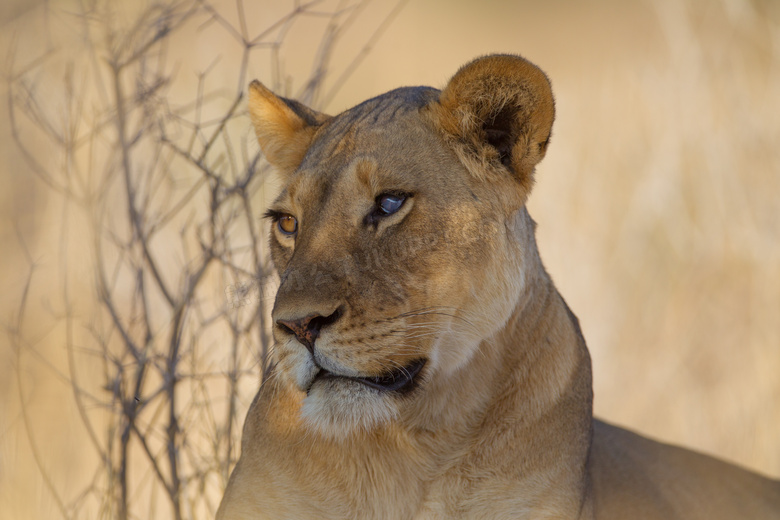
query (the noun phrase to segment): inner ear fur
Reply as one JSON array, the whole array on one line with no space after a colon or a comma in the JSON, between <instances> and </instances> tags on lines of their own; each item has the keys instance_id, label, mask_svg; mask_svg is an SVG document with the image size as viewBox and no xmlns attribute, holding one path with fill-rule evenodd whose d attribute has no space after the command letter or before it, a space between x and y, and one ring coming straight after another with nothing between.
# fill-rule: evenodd
<instances>
[{"instance_id":1,"label":"inner ear fur","mask_svg":"<svg viewBox=\"0 0 780 520\"><path fill-rule=\"evenodd\" d=\"M478 178L488 178L494 175L506 175L507 169L515 176L528 194L533 183L534 166L545 156L554 117L554 102L549 80L540 69L522 57L511 55L492 55L476 59L464 66L455 74L441 93L438 101L429 106L431 118L467 168Z\"/></svg>"},{"instance_id":2,"label":"inner ear fur","mask_svg":"<svg viewBox=\"0 0 780 520\"><path fill-rule=\"evenodd\" d=\"M297 101L277 96L258 81L254 79L249 86L249 114L260 146L268 162L283 173L290 173L300 165L318 127L331 117L315 111Z\"/></svg>"}]
</instances>

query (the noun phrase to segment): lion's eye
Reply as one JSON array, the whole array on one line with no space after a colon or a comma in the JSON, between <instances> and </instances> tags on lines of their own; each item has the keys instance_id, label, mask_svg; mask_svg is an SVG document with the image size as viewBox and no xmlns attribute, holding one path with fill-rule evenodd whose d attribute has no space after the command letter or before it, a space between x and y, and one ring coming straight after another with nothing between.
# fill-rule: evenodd
<instances>
[{"instance_id":1,"label":"lion's eye","mask_svg":"<svg viewBox=\"0 0 780 520\"><path fill-rule=\"evenodd\" d=\"M367 214L364 220L365 225L377 227L380 220L396 213L403 207L407 200L413 196L412 194L399 191L383 192L375 198L375 205L371 212Z\"/></svg>"},{"instance_id":2,"label":"lion's eye","mask_svg":"<svg viewBox=\"0 0 780 520\"><path fill-rule=\"evenodd\" d=\"M386 215L391 215L400 209L403 205L406 199L406 195L396 194L383 194L378 198L377 203L379 210Z\"/></svg>"},{"instance_id":3,"label":"lion's eye","mask_svg":"<svg viewBox=\"0 0 780 520\"><path fill-rule=\"evenodd\" d=\"M293 235L297 232L297 228L298 224L296 218L290 215L282 215L278 217L277 226L281 232L286 235Z\"/></svg>"}]
</instances>

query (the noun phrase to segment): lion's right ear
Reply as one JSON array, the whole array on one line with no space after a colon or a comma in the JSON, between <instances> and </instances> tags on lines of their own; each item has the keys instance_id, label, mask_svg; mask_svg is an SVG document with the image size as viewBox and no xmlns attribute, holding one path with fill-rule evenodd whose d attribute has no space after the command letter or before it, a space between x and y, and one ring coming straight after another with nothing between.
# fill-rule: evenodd
<instances>
[{"instance_id":1,"label":"lion's right ear","mask_svg":"<svg viewBox=\"0 0 780 520\"><path fill-rule=\"evenodd\" d=\"M331 117L317 112L296 101L277 96L255 79L249 86L249 114L254 127L259 144L267 160L282 173L290 173L298 167L310 145L316 129Z\"/></svg>"}]
</instances>

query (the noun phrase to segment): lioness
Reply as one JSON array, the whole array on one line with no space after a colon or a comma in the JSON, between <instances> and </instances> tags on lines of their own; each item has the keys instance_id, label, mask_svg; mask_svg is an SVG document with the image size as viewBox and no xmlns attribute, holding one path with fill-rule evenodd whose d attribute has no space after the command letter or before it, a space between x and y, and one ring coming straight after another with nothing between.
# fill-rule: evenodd
<instances>
[{"instance_id":1,"label":"lioness","mask_svg":"<svg viewBox=\"0 0 780 520\"><path fill-rule=\"evenodd\" d=\"M495 55L478 59L461 68L442 91L427 87L399 88L331 117L275 95L258 82L250 84L249 111L262 151L283 177L283 191L270 208L272 257L281 281L273 310L275 364L252 404L245 423L241 457L231 477L217 516L221 519L674 519L780 519L780 483L703 455L658 443L592 418L591 361L577 322L543 267L535 244L534 223L525 208L536 164L545 156L555 114L549 79L536 66L517 56Z\"/></svg>"}]
</instances>

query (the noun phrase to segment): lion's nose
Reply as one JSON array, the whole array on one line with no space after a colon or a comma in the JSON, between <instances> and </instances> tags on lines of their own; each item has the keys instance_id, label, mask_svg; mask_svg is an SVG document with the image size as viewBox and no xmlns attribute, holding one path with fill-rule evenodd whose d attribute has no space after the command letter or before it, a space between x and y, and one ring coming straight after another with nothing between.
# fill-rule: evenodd
<instances>
[{"instance_id":1,"label":"lion's nose","mask_svg":"<svg viewBox=\"0 0 780 520\"><path fill-rule=\"evenodd\" d=\"M340 308L327 316L316 314L311 314L299 319L292 319L288 320L282 319L277 320L276 324L280 326L283 331L293 334L313 355L314 351L314 344L322 328L337 321L341 314Z\"/></svg>"}]
</instances>

